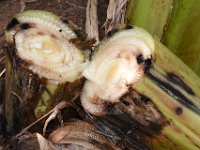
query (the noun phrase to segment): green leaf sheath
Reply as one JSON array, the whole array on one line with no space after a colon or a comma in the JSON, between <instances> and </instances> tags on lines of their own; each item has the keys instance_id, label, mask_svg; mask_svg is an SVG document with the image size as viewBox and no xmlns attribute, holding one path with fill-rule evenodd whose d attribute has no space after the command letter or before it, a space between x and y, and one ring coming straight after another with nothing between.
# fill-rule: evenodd
<instances>
[{"instance_id":1,"label":"green leaf sheath","mask_svg":"<svg viewBox=\"0 0 200 150\"><path fill-rule=\"evenodd\" d=\"M129 23L143 28L153 35L155 35L159 38L161 38L163 33L163 30L170 15L170 13L172 10L171 5L172 7L173 0L164 0L166 1L160 0L130 0L127 11L126 16L127 19Z\"/></svg>"},{"instance_id":2,"label":"green leaf sheath","mask_svg":"<svg viewBox=\"0 0 200 150\"><path fill-rule=\"evenodd\" d=\"M200 54L199 49L200 39L200 35L199 31L200 27L200 1L196 0L189 0L191 1L183 0L147 0L149 1L143 0L130 0L129 5L127 11L126 17L129 23L145 28L148 31L153 35L157 36L162 42L166 46L182 60L200 77Z\"/></svg>"},{"instance_id":3,"label":"green leaf sheath","mask_svg":"<svg viewBox=\"0 0 200 150\"><path fill-rule=\"evenodd\" d=\"M157 137L150 138L149 142L152 148L157 149L165 149L167 148L176 150L199 149L200 145L200 131L198 127L200 126L200 95L199 90L200 84L200 80L195 73L194 73L177 57L164 46L157 40L155 38L155 59L152 67L149 73L143 78L142 82L135 87L135 90L140 93L151 99L161 113L169 120L169 124L163 128L161 134L156 136Z\"/></svg>"}]
</instances>

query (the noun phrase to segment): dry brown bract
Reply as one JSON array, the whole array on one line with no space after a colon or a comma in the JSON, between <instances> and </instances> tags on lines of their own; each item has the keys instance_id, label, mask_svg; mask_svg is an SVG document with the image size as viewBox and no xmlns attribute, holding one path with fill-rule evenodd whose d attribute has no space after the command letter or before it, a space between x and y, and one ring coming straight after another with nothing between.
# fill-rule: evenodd
<instances>
[{"instance_id":1,"label":"dry brown bract","mask_svg":"<svg viewBox=\"0 0 200 150\"><path fill-rule=\"evenodd\" d=\"M82 146L88 149L94 149L98 150L107 149L111 150L114 149L119 149L114 146L108 138L99 132L97 130L93 125L87 122L83 121L75 121L69 123L63 127L56 130L52 133L50 134L49 139L52 142L56 144L74 144Z\"/></svg>"},{"instance_id":2,"label":"dry brown bract","mask_svg":"<svg viewBox=\"0 0 200 150\"><path fill-rule=\"evenodd\" d=\"M29 149L40 150L72 150L76 149L83 150L92 150L90 149L99 150L103 150L101 149L108 150L119 150L121 149L115 147L108 139L107 137L103 135L99 132L97 132L97 129L91 124L85 121L82 121L78 120L76 121L70 122L63 127L60 128L51 133L48 140L38 133L24 136L21 137L19 142L17 148L21 150Z\"/></svg>"}]
</instances>

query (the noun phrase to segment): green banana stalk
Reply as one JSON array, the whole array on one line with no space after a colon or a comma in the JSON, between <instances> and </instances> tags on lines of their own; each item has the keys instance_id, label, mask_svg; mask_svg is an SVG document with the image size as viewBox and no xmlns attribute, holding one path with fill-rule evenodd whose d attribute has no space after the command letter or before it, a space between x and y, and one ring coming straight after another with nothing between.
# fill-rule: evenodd
<instances>
[{"instance_id":1,"label":"green banana stalk","mask_svg":"<svg viewBox=\"0 0 200 150\"><path fill-rule=\"evenodd\" d=\"M183 150L190 149L200 149L200 131L198 127L200 126L200 95L199 90L200 84L200 80L184 63L164 46L155 38L155 60L152 67L146 77L144 77L142 82L135 87L135 90L149 98L157 107L160 112L169 120L169 125L165 126L161 132L161 134L155 137L155 139L149 141L153 149L179 149Z\"/></svg>"},{"instance_id":2,"label":"green banana stalk","mask_svg":"<svg viewBox=\"0 0 200 150\"><path fill-rule=\"evenodd\" d=\"M148 31L153 35L157 36L165 46L166 46L174 53L184 62L200 77L200 59L199 46L200 40L199 36L200 16L200 1L193 0L189 1L185 0L167 0L163 1L157 0L147 0L149 1L141 0L130 0L127 11L126 17L129 22L130 23L144 28Z\"/></svg>"},{"instance_id":3,"label":"green banana stalk","mask_svg":"<svg viewBox=\"0 0 200 150\"><path fill-rule=\"evenodd\" d=\"M130 0L128 6L126 13L126 18L128 22L145 29L150 33L153 35L157 36L160 40L162 38L163 32L167 22L170 17L171 11L172 13L172 8L173 0L167 0L163 1L159 0L147 0L149 1L143 0Z\"/></svg>"},{"instance_id":4,"label":"green banana stalk","mask_svg":"<svg viewBox=\"0 0 200 150\"><path fill-rule=\"evenodd\" d=\"M200 131L198 127L200 124L199 110L200 106L200 96L199 89L200 81L197 75L199 75L199 52L198 54L199 36L198 32L199 26L199 6L197 1L187 1L183 0L179 1L139 1L130 1L126 16L129 23L143 27L153 35L157 36L158 39L155 39L156 47L155 61L152 68L149 73L139 85L135 87L136 91L146 96L151 99L161 113L170 121L170 125L164 127L162 131L161 135L155 137L155 139L149 139L150 146L154 149L200 149ZM196 72L194 73L178 58L179 56L188 66ZM172 52L170 51L158 41L161 40ZM173 51L178 57L177 57L172 53Z\"/></svg>"},{"instance_id":5,"label":"green banana stalk","mask_svg":"<svg viewBox=\"0 0 200 150\"><path fill-rule=\"evenodd\" d=\"M200 35L199 31L200 21L200 1L192 0L193 1L181 0L182 1L176 0L173 7L174 7L172 15L166 31L163 35L162 42L165 45L170 49L180 58L196 73L200 76L200 55L199 51L200 41Z\"/></svg>"}]
</instances>

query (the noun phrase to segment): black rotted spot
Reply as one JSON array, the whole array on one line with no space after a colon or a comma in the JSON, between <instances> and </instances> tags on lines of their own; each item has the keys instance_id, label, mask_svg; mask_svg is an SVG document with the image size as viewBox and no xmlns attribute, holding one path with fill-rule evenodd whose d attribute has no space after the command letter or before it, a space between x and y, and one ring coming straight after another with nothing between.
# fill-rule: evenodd
<instances>
[{"instance_id":1,"label":"black rotted spot","mask_svg":"<svg viewBox=\"0 0 200 150\"><path fill-rule=\"evenodd\" d=\"M198 114L200 114L200 108L191 101L191 99L188 99L183 93L183 92L175 88L170 82L166 82L156 77L152 74L149 72L146 73L146 74L151 81L153 82L166 93L170 96L175 99L183 105L193 111L197 113Z\"/></svg>"},{"instance_id":2,"label":"black rotted spot","mask_svg":"<svg viewBox=\"0 0 200 150\"><path fill-rule=\"evenodd\" d=\"M19 25L19 21L15 18L13 18L6 28L6 30L10 30L16 26L18 23Z\"/></svg>"},{"instance_id":3,"label":"black rotted spot","mask_svg":"<svg viewBox=\"0 0 200 150\"><path fill-rule=\"evenodd\" d=\"M195 96L195 94L193 90L183 81L180 77L173 73L167 73L167 79L172 82L184 89L185 91L191 95Z\"/></svg>"},{"instance_id":4,"label":"black rotted spot","mask_svg":"<svg viewBox=\"0 0 200 150\"><path fill-rule=\"evenodd\" d=\"M138 56L137 56L136 60L137 58L137 63L140 64L144 61L144 59L142 55L141 54Z\"/></svg>"},{"instance_id":5,"label":"black rotted spot","mask_svg":"<svg viewBox=\"0 0 200 150\"><path fill-rule=\"evenodd\" d=\"M179 115L182 114L183 111L181 107L177 107L176 109L176 113Z\"/></svg>"},{"instance_id":6,"label":"black rotted spot","mask_svg":"<svg viewBox=\"0 0 200 150\"><path fill-rule=\"evenodd\" d=\"M27 23L22 23L21 25L20 23L20 28L23 30L29 29L30 27L31 26Z\"/></svg>"},{"instance_id":7,"label":"black rotted spot","mask_svg":"<svg viewBox=\"0 0 200 150\"><path fill-rule=\"evenodd\" d=\"M144 71L147 72L150 70L152 64L152 60L150 58L145 60L144 61Z\"/></svg>"},{"instance_id":8,"label":"black rotted spot","mask_svg":"<svg viewBox=\"0 0 200 150\"><path fill-rule=\"evenodd\" d=\"M80 41L86 41L84 40L88 37L78 28L74 28L73 30L74 32L77 36ZM82 42L81 44L83 44Z\"/></svg>"},{"instance_id":9,"label":"black rotted spot","mask_svg":"<svg viewBox=\"0 0 200 150\"><path fill-rule=\"evenodd\" d=\"M65 18L62 18L62 22L68 24L69 24L69 20Z\"/></svg>"},{"instance_id":10,"label":"black rotted spot","mask_svg":"<svg viewBox=\"0 0 200 150\"><path fill-rule=\"evenodd\" d=\"M129 23L126 27L126 29L133 29L135 27L133 26L130 24Z\"/></svg>"},{"instance_id":11,"label":"black rotted spot","mask_svg":"<svg viewBox=\"0 0 200 150\"><path fill-rule=\"evenodd\" d=\"M73 30L78 37L81 36L82 32L81 34L82 31L79 29L73 29Z\"/></svg>"},{"instance_id":12,"label":"black rotted spot","mask_svg":"<svg viewBox=\"0 0 200 150\"><path fill-rule=\"evenodd\" d=\"M110 31L107 33L107 36L108 38L115 34L115 33L119 31L118 29L114 29Z\"/></svg>"}]
</instances>

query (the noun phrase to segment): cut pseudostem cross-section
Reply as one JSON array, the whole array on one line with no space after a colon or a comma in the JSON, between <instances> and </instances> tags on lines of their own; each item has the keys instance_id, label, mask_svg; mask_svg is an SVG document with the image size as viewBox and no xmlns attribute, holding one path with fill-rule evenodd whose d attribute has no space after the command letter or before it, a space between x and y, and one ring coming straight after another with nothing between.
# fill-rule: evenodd
<instances>
[{"instance_id":1,"label":"cut pseudostem cross-section","mask_svg":"<svg viewBox=\"0 0 200 150\"><path fill-rule=\"evenodd\" d=\"M5 108L6 116L7 123L9 127L8 128L12 130L14 123L19 127L19 129L15 128L16 132L34 121L46 113L52 108L53 104L57 103L61 100L70 100L81 85L82 81L82 72L88 64L88 60L84 50L90 47L92 43L87 43L85 36L80 34L78 28L71 22L46 11L38 10L30 10L17 14L10 22L5 31L5 40L7 43L6 51L9 58L6 65L6 77ZM84 45L84 48L80 47Z\"/></svg>"},{"instance_id":2,"label":"cut pseudostem cross-section","mask_svg":"<svg viewBox=\"0 0 200 150\"><path fill-rule=\"evenodd\" d=\"M64 23L62 19L55 15L49 12L36 10L34 11L27 11L16 15L16 16L11 22L8 26L5 35L7 43L13 43L15 40L17 54L22 60L26 62L24 65L35 73L42 77L49 79L49 81L56 83L72 82L80 78L82 70L86 67L88 63L85 59L84 55L80 49L69 40L77 38L76 34L70 27L67 23Z\"/></svg>"},{"instance_id":3,"label":"cut pseudostem cross-section","mask_svg":"<svg viewBox=\"0 0 200 150\"><path fill-rule=\"evenodd\" d=\"M103 115L107 113L106 104L119 102L119 98L128 91L129 87L135 86L141 78L146 70L147 70L146 65L151 63L152 56L152 52L154 49L154 43L153 39L150 34L143 30L135 26L133 29L124 30L119 32L115 34L110 38L103 41L88 68L84 70L83 75L87 80L83 89L81 96L81 100L82 104L86 111L96 115Z\"/></svg>"}]
</instances>

